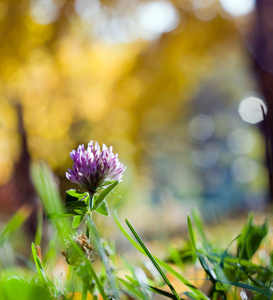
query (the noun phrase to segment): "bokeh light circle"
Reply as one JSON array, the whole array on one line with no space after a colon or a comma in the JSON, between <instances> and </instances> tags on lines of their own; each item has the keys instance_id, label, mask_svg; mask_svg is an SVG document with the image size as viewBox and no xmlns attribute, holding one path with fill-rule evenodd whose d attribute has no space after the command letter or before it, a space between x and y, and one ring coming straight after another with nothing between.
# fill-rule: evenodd
<instances>
[{"instance_id":1,"label":"bokeh light circle","mask_svg":"<svg viewBox=\"0 0 273 300\"><path fill-rule=\"evenodd\" d=\"M266 106L264 102L264 101L259 98L251 96L242 100L239 106L238 110L241 117L244 121L249 123L254 124L261 122L263 119L262 106L266 114L267 110Z\"/></svg>"}]
</instances>

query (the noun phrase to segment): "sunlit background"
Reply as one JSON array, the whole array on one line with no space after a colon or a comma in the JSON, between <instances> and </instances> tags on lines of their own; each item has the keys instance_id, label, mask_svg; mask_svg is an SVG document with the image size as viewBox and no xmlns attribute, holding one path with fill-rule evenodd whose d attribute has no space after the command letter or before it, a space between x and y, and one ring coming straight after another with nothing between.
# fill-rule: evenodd
<instances>
[{"instance_id":1,"label":"sunlit background","mask_svg":"<svg viewBox=\"0 0 273 300\"><path fill-rule=\"evenodd\" d=\"M45 160L58 176L62 197L66 188L76 188L65 179L65 171L73 164L68 153L80 144L86 144L92 139L113 147L120 159L127 167L123 182L119 189L122 198L113 200L115 204L122 202L119 208L121 215L128 217L148 234L166 228L174 231L186 222L186 214L193 208L198 207L207 220L217 220L232 213L261 208L268 198L267 177L264 140L261 123L264 117L260 106L267 108L254 63L256 9L254 0L158 0L154 1L136 0L77 0L73 1L65 0L0 0L0 7L0 182L0 203L2 216L15 211L24 201L28 201L28 152L33 160Z\"/></svg>"}]
</instances>

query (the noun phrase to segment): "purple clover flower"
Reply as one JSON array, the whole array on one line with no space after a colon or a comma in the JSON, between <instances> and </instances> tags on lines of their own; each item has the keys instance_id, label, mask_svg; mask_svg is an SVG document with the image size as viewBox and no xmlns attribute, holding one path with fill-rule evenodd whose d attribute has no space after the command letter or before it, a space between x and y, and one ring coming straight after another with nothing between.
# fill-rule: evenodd
<instances>
[{"instance_id":1,"label":"purple clover flower","mask_svg":"<svg viewBox=\"0 0 273 300\"><path fill-rule=\"evenodd\" d=\"M98 143L91 140L88 145L86 151L84 145L79 145L78 149L70 151L70 156L74 163L73 170L69 169L66 173L66 177L72 182L77 184L89 192L93 194L95 193L97 189L109 181L120 181L126 168L123 164L121 164L118 158L118 154L114 154L112 151L112 146L108 149L106 145L102 145L102 152Z\"/></svg>"}]
</instances>

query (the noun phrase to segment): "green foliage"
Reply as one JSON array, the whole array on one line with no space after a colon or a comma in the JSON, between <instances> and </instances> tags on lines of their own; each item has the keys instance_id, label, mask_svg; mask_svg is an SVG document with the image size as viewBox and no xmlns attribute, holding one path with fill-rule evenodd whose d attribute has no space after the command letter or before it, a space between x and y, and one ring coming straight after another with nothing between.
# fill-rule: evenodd
<instances>
[{"instance_id":1,"label":"green foliage","mask_svg":"<svg viewBox=\"0 0 273 300\"><path fill-rule=\"evenodd\" d=\"M98 195L95 195L94 199L94 203L91 209L91 211L97 211L97 210L104 202L104 206L105 208L101 211L105 211L108 212L107 205L105 200L108 195L113 191L118 184L120 182L116 181L110 181L112 182L108 182L104 185L108 186ZM107 213L106 215L108 215Z\"/></svg>"},{"instance_id":2,"label":"green foliage","mask_svg":"<svg viewBox=\"0 0 273 300\"><path fill-rule=\"evenodd\" d=\"M52 296L47 288L34 281L25 279L21 276L14 275L5 278L1 278L0 285L0 299L9 300L16 300L14 299L27 300L34 299L45 300L52 299Z\"/></svg>"},{"instance_id":3,"label":"green foliage","mask_svg":"<svg viewBox=\"0 0 273 300\"><path fill-rule=\"evenodd\" d=\"M80 192L73 189L69 189L71 190L66 191L66 204L78 202L76 201L85 201L83 200L89 197L89 194L86 192Z\"/></svg>"},{"instance_id":4,"label":"green foliage","mask_svg":"<svg viewBox=\"0 0 273 300\"><path fill-rule=\"evenodd\" d=\"M100 214L105 216L109 216L110 214L106 200L106 197L111 193L112 193L115 188L119 182L117 181L107 181L101 188L101 192L94 195L90 196L88 192L80 192L73 189L66 191L66 201L64 205L64 212L55 213L49 213L46 218L53 219L63 218L70 217L74 216L72 227L77 228L82 222L87 214L91 214L94 210L95 211Z\"/></svg>"},{"instance_id":5,"label":"green foliage","mask_svg":"<svg viewBox=\"0 0 273 300\"><path fill-rule=\"evenodd\" d=\"M105 216L109 216L110 214L107 203L105 200L103 200L100 205L96 210L96 212L100 214Z\"/></svg>"},{"instance_id":6,"label":"green foliage","mask_svg":"<svg viewBox=\"0 0 273 300\"><path fill-rule=\"evenodd\" d=\"M265 236L267 235L268 231L268 224L267 220L263 225L256 225L252 223L253 219L253 215L251 215L248 222L246 224L243 229L241 233L241 235L238 239L237 254L239 257L247 260L251 259L255 252L256 252Z\"/></svg>"},{"instance_id":7,"label":"green foliage","mask_svg":"<svg viewBox=\"0 0 273 300\"><path fill-rule=\"evenodd\" d=\"M85 217L85 214L80 214L82 215L78 215L74 216L72 226L72 228L76 228L80 226Z\"/></svg>"},{"instance_id":8,"label":"green foliage","mask_svg":"<svg viewBox=\"0 0 273 300\"><path fill-rule=\"evenodd\" d=\"M193 249L200 263L207 275L208 279L212 282L213 286L211 293L213 297L225 299L233 292L236 299L236 289L232 289L232 287L238 287L252 292L257 299L272 299L272 293L270 286L273 282L273 274L270 266L265 267L252 263L251 260L254 254L261 245L262 240L268 234L268 227L267 222L260 226L252 224L253 216L250 217L243 229L240 235L236 237L224 251L217 249L215 249L206 239L200 219L195 213L194 218L197 224L198 232L202 238L203 244L201 247L197 247L195 240L195 234L190 217L188 215L188 229ZM230 246L235 240L238 240L237 250L237 254L235 255L230 254L228 250Z\"/></svg>"},{"instance_id":9,"label":"green foliage","mask_svg":"<svg viewBox=\"0 0 273 300\"><path fill-rule=\"evenodd\" d=\"M126 259L120 258L125 267L124 276L120 277L113 262L120 260L118 254L112 254L108 249L109 245L100 239L99 231L92 218L92 211L105 215L109 215L106 198L117 187L118 182L109 182L92 199L88 193L69 190L66 195L66 203L62 203L53 175L47 166L43 164L36 164L32 166L33 180L50 222L53 226L54 236L43 253L43 260L34 243L31 247L34 263L25 258L25 265L30 275L21 277L17 271L11 270L11 275L6 271L0 274L0 299L10 300L17 299L73 299L73 292L81 290L81 299L86 300L89 292L94 296L99 293L103 300L107 300L112 297L117 300L129 299L138 300L147 300L152 298L154 293L170 299L194 299L198 300L219 299L238 299L240 291L248 291L254 300L272 299L273 295L271 287L273 283L272 252L268 247L263 249L266 253L268 259L258 261L258 251L263 245L264 240L269 239L268 221L261 225L255 225L251 215L242 230L228 245L222 249L207 239L200 215L194 211L192 220L188 215L188 230L190 242L185 242L182 250L172 246L168 246L171 261L175 264L175 268L152 254L127 218L126 223L136 240L132 237L119 220L116 211L114 217L118 227L132 245L149 259L160 276L148 275L144 267L131 265ZM30 213L28 208L22 207L3 228L0 234L1 247L7 243L12 234L22 225ZM191 265L199 262L206 275L204 279L211 287L208 293L203 291L184 277L183 272ZM63 253L69 266L69 271L65 279L65 287L61 289L60 279L53 278L49 272L50 260L57 258L64 247ZM34 242L41 245L43 228L42 208L38 212L38 225ZM168 274L172 275L181 282L183 293L178 292ZM90 240L84 235L77 233L78 228L84 220ZM73 216L73 223L67 221L66 216ZM237 241L237 246L235 252L234 247ZM167 286L171 291L166 291Z\"/></svg>"},{"instance_id":10,"label":"green foliage","mask_svg":"<svg viewBox=\"0 0 273 300\"><path fill-rule=\"evenodd\" d=\"M146 254L152 262L164 280L171 290L176 299L180 299L176 291L166 276L163 271L158 264L143 242L128 220L126 218L126 222L129 228Z\"/></svg>"},{"instance_id":11,"label":"green foliage","mask_svg":"<svg viewBox=\"0 0 273 300\"><path fill-rule=\"evenodd\" d=\"M31 212L31 210L30 208L26 206L22 206L13 216L5 225L2 229L0 233L0 248L6 240L7 241L14 232L19 229L22 224L26 221L29 216Z\"/></svg>"},{"instance_id":12,"label":"green foliage","mask_svg":"<svg viewBox=\"0 0 273 300\"><path fill-rule=\"evenodd\" d=\"M37 254L37 253L34 243L32 243L31 247L34 260L36 266L40 279L43 284L46 284L47 280L42 264L38 255Z\"/></svg>"},{"instance_id":13,"label":"green foliage","mask_svg":"<svg viewBox=\"0 0 273 300\"><path fill-rule=\"evenodd\" d=\"M98 232L96 228L95 224L91 218L89 217L87 217L87 225L89 229L89 231L94 238L94 242L96 247L98 250L104 266L106 270L106 274L111 287L112 293L114 296L114 298L118 300L119 298L118 292L115 284L115 280L113 276L113 271L110 266L109 260L101 243Z\"/></svg>"},{"instance_id":14,"label":"green foliage","mask_svg":"<svg viewBox=\"0 0 273 300\"><path fill-rule=\"evenodd\" d=\"M199 299L208 300L209 298L201 291L196 287L193 285L184 277L165 262L155 257L154 258L158 264L171 274L175 276L182 283L191 290L192 294L195 298L193 299ZM144 254L146 254L142 247L137 244L131 237L122 225L118 218L116 211L114 215L116 223L122 232L135 248L139 251Z\"/></svg>"}]
</instances>

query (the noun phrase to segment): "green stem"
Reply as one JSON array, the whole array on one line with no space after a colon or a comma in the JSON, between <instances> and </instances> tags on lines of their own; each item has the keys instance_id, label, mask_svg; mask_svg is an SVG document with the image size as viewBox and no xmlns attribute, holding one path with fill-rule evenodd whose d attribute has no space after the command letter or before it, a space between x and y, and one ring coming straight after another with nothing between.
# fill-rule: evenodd
<instances>
[{"instance_id":1,"label":"green stem","mask_svg":"<svg viewBox=\"0 0 273 300\"><path fill-rule=\"evenodd\" d=\"M87 288L85 283L83 282L82 296L82 300L86 300L87 298Z\"/></svg>"},{"instance_id":2,"label":"green stem","mask_svg":"<svg viewBox=\"0 0 273 300\"><path fill-rule=\"evenodd\" d=\"M89 192L90 199L89 204L90 212L92 210L93 204L93 199L94 193L93 192Z\"/></svg>"},{"instance_id":3,"label":"green stem","mask_svg":"<svg viewBox=\"0 0 273 300\"><path fill-rule=\"evenodd\" d=\"M100 282L100 281L95 272L90 261L88 261L86 266L89 272L95 281L98 289L103 299L103 300L107 300L107 296L106 295L103 287ZM90 230L89 227L91 225L89 225L92 221L92 214L90 213L91 214L87 214L85 221L86 227L86 232L89 239Z\"/></svg>"},{"instance_id":4,"label":"green stem","mask_svg":"<svg viewBox=\"0 0 273 300\"><path fill-rule=\"evenodd\" d=\"M89 199L90 197L89 204L89 213L88 211L87 216L85 220L86 231L86 235L88 239L90 236L90 232L89 227L87 221L88 218L92 219L92 214L93 200L94 192L89 191Z\"/></svg>"}]
</instances>

